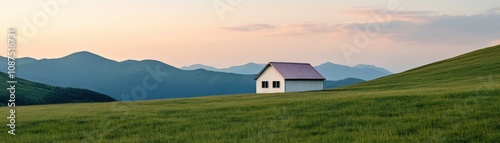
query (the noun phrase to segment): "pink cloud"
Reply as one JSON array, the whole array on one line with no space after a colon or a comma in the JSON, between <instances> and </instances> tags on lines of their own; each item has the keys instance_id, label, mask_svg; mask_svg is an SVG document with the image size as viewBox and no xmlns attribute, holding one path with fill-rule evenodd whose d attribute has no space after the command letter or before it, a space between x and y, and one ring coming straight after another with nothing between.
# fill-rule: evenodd
<instances>
[{"instance_id":1,"label":"pink cloud","mask_svg":"<svg viewBox=\"0 0 500 143\"><path fill-rule=\"evenodd\" d=\"M426 22L426 18L424 17L431 15L435 15L436 13L432 11L390 11L382 9L375 9L367 7L355 7L356 9L355 10L351 10L345 11L343 13L349 16L353 16L358 17L365 18L373 20L379 20L384 17L385 22L398 21L404 21L418 23L422 23Z\"/></svg>"},{"instance_id":2,"label":"pink cloud","mask_svg":"<svg viewBox=\"0 0 500 143\"><path fill-rule=\"evenodd\" d=\"M239 26L231 27L221 27L224 29L234 31L239 31L243 32L248 31L260 31L265 30L274 29L277 27L267 24L252 24L248 25Z\"/></svg>"},{"instance_id":3,"label":"pink cloud","mask_svg":"<svg viewBox=\"0 0 500 143\"><path fill-rule=\"evenodd\" d=\"M324 33L331 32L332 30L332 26L325 23L305 22L302 23L288 24L285 25L275 26L267 24L255 24L239 26L229 27L222 27L222 30L223 29L231 31L244 32L256 32L263 35L289 36L294 36L310 34L315 33Z\"/></svg>"},{"instance_id":4,"label":"pink cloud","mask_svg":"<svg viewBox=\"0 0 500 143\"><path fill-rule=\"evenodd\" d=\"M446 15L435 15L435 12L429 11L392 11L389 16L384 20L380 21L380 14L388 11L377 9L362 8L361 10L355 10L347 11L344 13L356 16L363 16L371 19L365 21L336 24L332 24L315 22L305 22L282 25L258 24L228 27L221 27L226 30L241 32L251 32L262 35L283 36L302 36L310 34L319 34L332 35L332 43L347 42L353 43L353 39L356 39L360 32L368 36L371 43L379 45L394 43L421 44L456 45L473 44L471 45L498 44L497 37L500 37L500 25L496 24L500 22L500 13L488 11L483 14L471 15L467 16L461 15L454 16Z\"/></svg>"},{"instance_id":5,"label":"pink cloud","mask_svg":"<svg viewBox=\"0 0 500 143\"><path fill-rule=\"evenodd\" d=\"M374 30L377 31L372 38L380 39L380 37L389 38L394 41L403 42L410 42L416 44L422 43L431 44L438 44L459 45L475 43L477 45L484 45L485 43L489 43L499 37L500 37L500 25L496 24L500 22L500 14L491 12L483 14L472 15L468 16L432 15L432 12L399 12L395 18L381 22L374 20L363 22L359 22L343 24L338 27L342 29L340 32L349 33L344 35L354 36L361 31L365 33L370 33L370 30L365 27L370 26L373 31L373 25L378 26L380 30ZM353 14L372 13L372 11L366 10L364 11L353 11Z\"/></svg>"}]
</instances>

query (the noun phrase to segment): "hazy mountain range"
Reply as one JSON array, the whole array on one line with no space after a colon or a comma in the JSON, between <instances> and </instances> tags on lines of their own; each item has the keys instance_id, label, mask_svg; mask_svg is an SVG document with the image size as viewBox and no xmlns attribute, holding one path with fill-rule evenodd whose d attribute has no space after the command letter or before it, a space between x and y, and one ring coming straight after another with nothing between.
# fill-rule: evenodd
<instances>
[{"instance_id":1,"label":"hazy mountain range","mask_svg":"<svg viewBox=\"0 0 500 143\"><path fill-rule=\"evenodd\" d=\"M250 62L244 65L234 66L232 66L228 68L220 68L220 69L210 66L199 64L193 64L195 65L181 67L181 69L186 70L190 70L203 69L212 71L225 72L229 73L246 74L259 74L257 73L261 71L266 64L258 64Z\"/></svg>"},{"instance_id":2,"label":"hazy mountain range","mask_svg":"<svg viewBox=\"0 0 500 143\"><path fill-rule=\"evenodd\" d=\"M88 89L105 94L122 101L190 97L212 95L232 94L255 93L255 82L253 79L255 75L247 75L223 72L210 71L202 69L192 70L183 70L155 60L141 60L143 61L129 60L119 62L105 58L89 52L78 52L61 58L51 59L42 59L38 60L31 58L20 58L16 60L17 64L17 75L22 78L32 81L56 86L81 88ZM337 87L362 82L363 80L352 78L335 81L325 81L325 88ZM0 66L7 67L5 58L1 57ZM245 68L231 68L236 72ZM6 68L2 68L0 71L6 72Z\"/></svg>"},{"instance_id":3,"label":"hazy mountain range","mask_svg":"<svg viewBox=\"0 0 500 143\"><path fill-rule=\"evenodd\" d=\"M356 78L366 80L370 80L384 76L392 74L391 72L383 68L371 65L360 64L353 67L331 63L328 62L314 67L328 80L340 80L348 78ZM205 69L205 70L222 72L242 74L256 74L261 71L266 64L249 63L244 65L234 66L227 68L216 68L211 66L199 64L193 64L195 65L181 67L181 69L186 70Z\"/></svg>"}]
</instances>

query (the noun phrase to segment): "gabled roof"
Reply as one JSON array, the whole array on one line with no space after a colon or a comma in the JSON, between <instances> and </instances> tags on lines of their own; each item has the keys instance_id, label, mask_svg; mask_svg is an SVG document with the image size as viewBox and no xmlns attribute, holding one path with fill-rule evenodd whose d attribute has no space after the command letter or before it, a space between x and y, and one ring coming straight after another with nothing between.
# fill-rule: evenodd
<instances>
[{"instance_id":1,"label":"gabled roof","mask_svg":"<svg viewBox=\"0 0 500 143\"><path fill-rule=\"evenodd\" d=\"M308 63L297 63L277 62L271 62L265 66L256 76L254 79L255 80L270 66L274 67L285 80L292 79L301 80L305 79L318 80L325 80L325 78L312 66Z\"/></svg>"}]
</instances>

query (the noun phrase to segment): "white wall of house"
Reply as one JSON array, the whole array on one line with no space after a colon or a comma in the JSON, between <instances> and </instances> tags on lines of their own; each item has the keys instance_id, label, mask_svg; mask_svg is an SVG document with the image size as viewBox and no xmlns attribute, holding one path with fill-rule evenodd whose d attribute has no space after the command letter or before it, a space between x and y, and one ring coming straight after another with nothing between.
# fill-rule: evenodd
<instances>
[{"instance_id":1,"label":"white wall of house","mask_svg":"<svg viewBox=\"0 0 500 143\"><path fill-rule=\"evenodd\" d=\"M310 91L319 90L323 90L324 82L321 80L286 80L285 87L286 91L284 92L295 92Z\"/></svg>"},{"instance_id":2,"label":"white wall of house","mask_svg":"<svg viewBox=\"0 0 500 143\"><path fill-rule=\"evenodd\" d=\"M274 67L270 66L257 78L256 83L256 92L259 93L281 93L285 92L285 88L286 84L284 79ZM280 81L280 88L273 88L273 81ZM268 81L268 88L262 88L262 81Z\"/></svg>"}]
</instances>

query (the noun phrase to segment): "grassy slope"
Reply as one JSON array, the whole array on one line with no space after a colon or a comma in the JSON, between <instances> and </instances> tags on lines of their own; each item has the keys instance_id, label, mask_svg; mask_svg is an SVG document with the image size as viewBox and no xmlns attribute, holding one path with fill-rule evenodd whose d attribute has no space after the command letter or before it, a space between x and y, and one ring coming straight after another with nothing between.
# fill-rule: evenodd
<instances>
[{"instance_id":1,"label":"grassy slope","mask_svg":"<svg viewBox=\"0 0 500 143\"><path fill-rule=\"evenodd\" d=\"M96 102L107 102L116 101L116 100L106 95L84 89L70 88L66 88L47 85L33 82L22 79L15 79L19 82L16 85L16 102L15 102L17 106L22 105L36 105L45 104L68 103ZM9 96L9 92L5 90L0 96L1 101L0 106L7 106L7 102L10 98ZM0 87L5 88L9 86L6 82L8 77L7 74L0 72L0 80L5 82L0 82Z\"/></svg>"},{"instance_id":2,"label":"grassy slope","mask_svg":"<svg viewBox=\"0 0 500 143\"><path fill-rule=\"evenodd\" d=\"M485 78L491 76L498 76L500 73L500 46L493 47L482 49L455 57L413 69L402 73L396 74L360 84L346 88L350 90L357 89L365 90L372 89L376 90L399 89L407 89L435 87L442 87L447 88L457 86L472 84L478 84L484 80L477 80L480 78Z\"/></svg>"},{"instance_id":3,"label":"grassy slope","mask_svg":"<svg viewBox=\"0 0 500 143\"><path fill-rule=\"evenodd\" d=\"M200 97L201 98L161 100L152 101L54 105L42 106L18 107L18 135L12 137L5 133L0 136L8 141L29 142L49 142L53 141L66 142L231 142L500 142L500 89L499 54L500 46L496 46L418 68L399 74L352 86L328 91L299 93ZM7 108L1 108L2 112L7 113Z\"/></svg>"}]
</instances>

